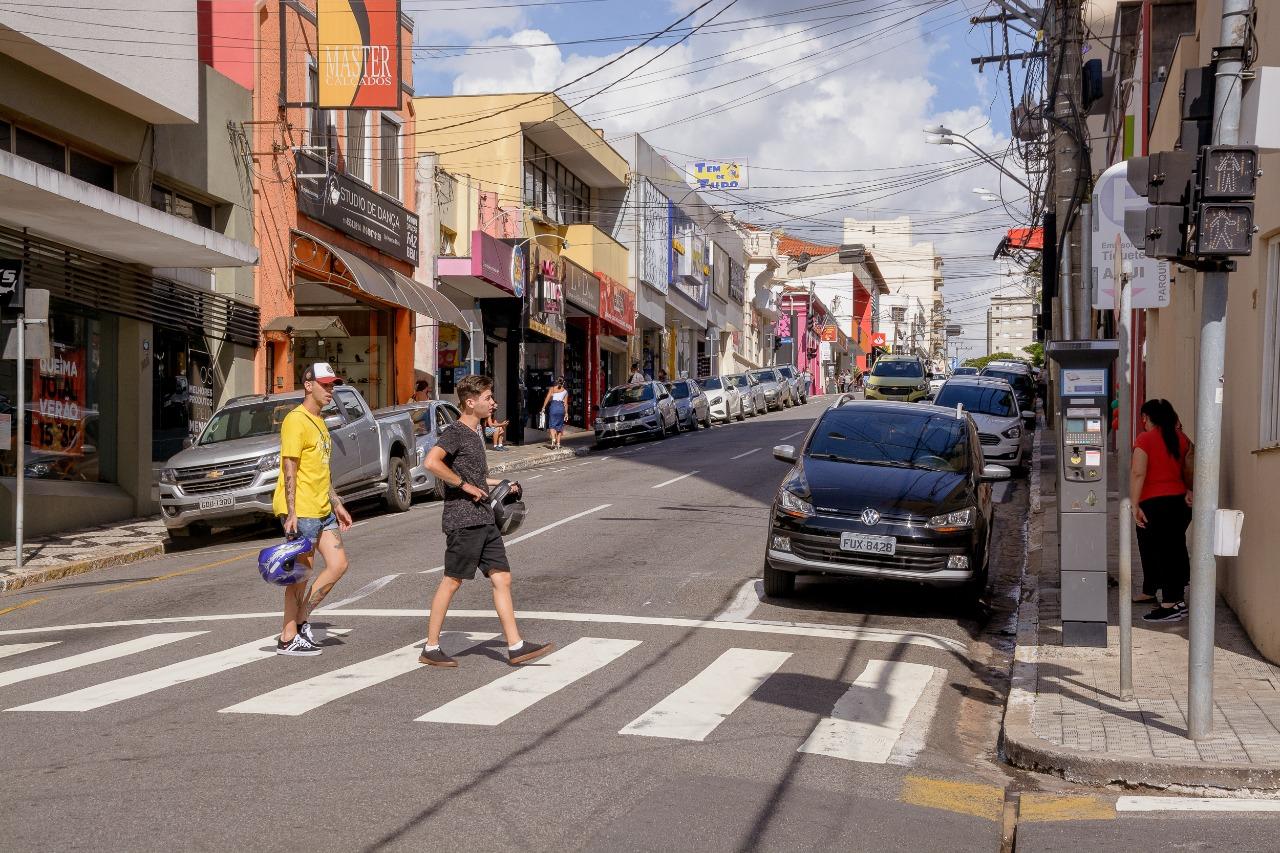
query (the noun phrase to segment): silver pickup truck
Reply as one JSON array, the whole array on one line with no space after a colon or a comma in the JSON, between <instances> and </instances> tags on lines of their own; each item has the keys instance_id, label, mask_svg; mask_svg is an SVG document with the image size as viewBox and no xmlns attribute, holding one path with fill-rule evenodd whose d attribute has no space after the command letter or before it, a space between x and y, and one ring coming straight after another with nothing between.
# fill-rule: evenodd
<instances>
[{"instance_id":1,"label":"silver pickup truck","mask_svg":"<svg viewBox=\"0 0 1280 853\"><path fill-rule=\"evenodd\" d=\"M286 415L302 402L302 391L235 398L216 412L190 446L169 459L159 478L161 514L170 535L178 536L249 523L272 515L272 499L279 472L280 427ZM332 403L322 413L332 438L331 472L335 489L346 501L380 497L391 512L406 512L413 501L411 471L422 464L410 414L404 410L373 413L355 388L338 385Z\"/></svg>"}]
</instances>

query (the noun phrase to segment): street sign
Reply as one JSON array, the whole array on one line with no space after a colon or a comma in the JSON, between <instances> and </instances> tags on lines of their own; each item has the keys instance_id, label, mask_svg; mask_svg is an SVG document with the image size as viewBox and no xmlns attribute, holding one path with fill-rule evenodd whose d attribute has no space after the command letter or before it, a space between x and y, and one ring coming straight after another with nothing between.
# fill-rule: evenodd
<instances>
[{"instance_id":1,"label":"street sign","mask_svg":"<svg viewBox=\"0 0 1280 853\"><path fill-rule=\"evenodd\" d=\"M0 259L0 308L6 308L16 312L24 309L24 288L23 261L16 259Z\"/></svg>"},{"instance_id":2,"label":"street sign","mask_svg":"<svg viewBox=\"0 0 1280 853\"><path fill-rule=\"evenodd\" d=\"M1107 169L1098 179L1093 194L1094 217L1094 237L1092 241L1092 260L1095 288L1092 298L1092 308L1106 311L1115 310L1118 288L1114 259L1118 251L1122 262L1131 265L1130 287L1134 308L1159 308L1169 305L1171 292L1169 267L1166 262L1146 257L1141 246L1135 246L1130 229L1126 228L1126 220L1135 218L1144 224L1138 230L1140 238L1145 235L1145 216L1150 206L1143 197L1146 190L1146 163L1134 163L1145 158L1132 158Z\"/></svg>"},{"instance_id":3,"label":"street sign","mask_svg":"<svg viewBox=\"0 0 1280 853\"><path fill-rule=\"evenodd\" d=\"M946 327L946 336L953 337L960 336L962 333L962 325L950 325Z\"/></svg>"},{"instance_id":4,"label":"street sign","mask_svg":"<svg viewBox=\"0 0 1280 853\"><path fill-rule=\"evenodd\" d=\"M49 290L34 289L25 293L25 316L28 321L25 325L24 343L25 349L24 355L26 360L36 360L51 358L50 331L48 322ZM18 358L17 325L9 327L1 357L5 360L14 360Z\"/></svg>"}]
</instances>

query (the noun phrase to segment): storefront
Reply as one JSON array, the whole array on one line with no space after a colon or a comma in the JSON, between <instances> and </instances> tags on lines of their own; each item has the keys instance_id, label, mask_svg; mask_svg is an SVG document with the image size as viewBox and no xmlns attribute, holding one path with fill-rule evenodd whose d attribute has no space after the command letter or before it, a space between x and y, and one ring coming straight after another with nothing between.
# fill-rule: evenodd
<instances>
[{"instance_id":1,"label":"storefront","mask_svg":"<svg viewBox=\"0 0 1280 853\"><path fill-rule=\"evenodd\" d=\"M548 391L556 379L564 373L564 354L566 339L564 285L567 275L567 260L556 252L540 245L534 245L532 255L535 261L531 268L533 287L530 296L529 319L525 339L525 409L529 422L526 426L536 427L536 419Z\"/></svg>"},{"instance_id":2,"label":"storefront","mask_svg":"<svg viewBox=\"0 0 1280 853\"><path fill-rule=\"evenodd\" d=\"M602 393L610 388L627 383L631 373L628 357L630 349L628 341L636 332L636 296L626 286L601 272L596 272L600 290L600 311L601 327L599 339L600 353L600 380L599 387Z\"/></svg>"},{"instance_id":3,"label":"storefront","mask_svg":"<svg viewBox=\"0 0 1280 853\"><path fill-rule=\"evenodd\" d=\"M601 295L599 279L592 273L569 260L565 266L564 294L566 317L566 336L564 377L571 403L567 421L575 427L586 429L594 420L594 413L600 399L600 352L599 348Z\"/></svg>"}]
</instances>

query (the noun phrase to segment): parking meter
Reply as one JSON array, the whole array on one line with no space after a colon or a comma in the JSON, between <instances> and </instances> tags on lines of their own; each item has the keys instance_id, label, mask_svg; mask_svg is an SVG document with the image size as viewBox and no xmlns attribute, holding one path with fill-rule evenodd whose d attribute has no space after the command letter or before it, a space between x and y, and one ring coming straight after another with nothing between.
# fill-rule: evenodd
<instances>
[{"instance_id":1,"label":"parking meter","mask_svg":"<svg viewBox=\"0 0 1280 853\"><path fill-rule=\"evenodd\" d=\"M1111 370L1120 350L1115 340L1050 342L1047 353L1056 371L1056 381L1057 491L1062 632L1064 646L1107 646L1108 483L1107 449L1112 381Z\"/></svg>"}]
</instances>

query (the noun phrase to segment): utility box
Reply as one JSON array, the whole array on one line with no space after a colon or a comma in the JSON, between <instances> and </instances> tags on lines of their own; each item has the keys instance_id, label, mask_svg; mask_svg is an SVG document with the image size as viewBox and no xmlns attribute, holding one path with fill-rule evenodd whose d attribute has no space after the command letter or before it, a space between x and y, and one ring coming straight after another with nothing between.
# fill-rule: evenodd
<instances>
[{"instance_id":1,"label":"utility box","mask_svg":"<svg viewBox=\"0 0 1280 853\"><path fill-rule=\"evenodd\" d=\"M1063 645L1105 647L1107 643L1108 486L1107 451L1113 366L1120 350L1116 340L1050 342L1047 351L1059 379L1054 385L1056 395L1057 481L1062 630Z\"/></svg>"}]
</instances>

